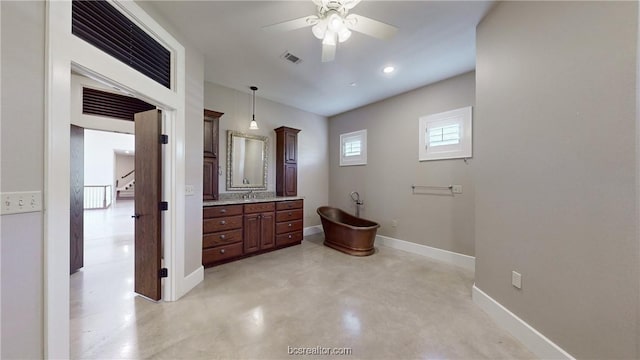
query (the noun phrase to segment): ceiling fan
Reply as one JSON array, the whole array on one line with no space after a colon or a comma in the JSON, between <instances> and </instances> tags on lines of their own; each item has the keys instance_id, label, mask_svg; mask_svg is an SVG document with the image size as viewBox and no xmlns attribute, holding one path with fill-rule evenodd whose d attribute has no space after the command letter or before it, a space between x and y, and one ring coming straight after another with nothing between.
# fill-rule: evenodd
<instances>
[{"instance_id":1,"label":"ceiling fan","mask_svg":"<svg viewBox=\"0 0 640 360\"><path fill-rule=\"evenodd\" d=\"M322 41L322 62L334 61L337 43L346 41L351 35L351 30L380 39L386 40L392 38L397 31L396 27L359 15L348 13L362 0L312 0L317 7L317 15L312 15L263 27L263 29L270 31L289 31L311 26L313 35Z\"/></svg>"}]
</instances>

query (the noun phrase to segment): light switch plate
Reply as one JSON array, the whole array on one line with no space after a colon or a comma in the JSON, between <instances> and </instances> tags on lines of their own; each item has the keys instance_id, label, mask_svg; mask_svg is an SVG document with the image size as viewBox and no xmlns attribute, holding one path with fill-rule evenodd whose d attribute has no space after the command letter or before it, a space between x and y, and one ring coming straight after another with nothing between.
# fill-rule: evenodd
<instances>
[{"instance_id":1,"label":"light switch plate","mask_svg":"<svg viewBox=\"0 0 640 360\"><path fill-rule=\"evenodd\" d=\"M42 211L42 195L41 191L34 191L32 192L7 192L0 195L2 203L1 202L0 213L1 215L10 214L34 212Z\"/></svg>"},{"instance_id":2,"label":"light switch plate","mask_svg":"<svg viewBox=\"0 0 640 360\"><path fill-rule=\"evenodd\" d=\"M463 193L463 189L462 185L452 185L452 192L455 194L461 194Z\"/></svg>"},{"instance_id":3,"label":"light switch plate","mask_svg":"<svg viewBox=\"0 0 640 360\"><path fill-rule=\"evenodd\" d=\"M515 271L512 271L512 285L517 288L520 289L522 288L522 278L521 274Z\"/></svg>"}]
</instances>

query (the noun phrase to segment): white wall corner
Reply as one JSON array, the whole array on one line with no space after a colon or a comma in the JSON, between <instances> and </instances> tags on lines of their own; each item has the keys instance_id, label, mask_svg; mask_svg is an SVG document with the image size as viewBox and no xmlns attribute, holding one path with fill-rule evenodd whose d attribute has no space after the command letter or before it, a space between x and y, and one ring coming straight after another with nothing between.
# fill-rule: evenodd
<instances>
[{"instance_id":1,"label":"white wall corner","mask_svg":"<svg viewBox=\"0 0 640 360\"><path fill-rule=\"evenodd\" d=\"M404 251L421 255L440 261L469 270L475 273L475 257L437 248L393 238L381 235L376 235L376 244Z\"/></svg>"},{"instance_id":2,"label":"white wall corner","mask_svg":"<svg viewBox=\"0 0 640 360\"><path fill-rule=\"evenodd\" d=\"M489 315L496 323L507 331L526 346L529 350L542 359L575 359L574 357L547 338L541 333L520 318L481 290L474 284L472 290L472 296L473 302Z\"/></svg>"},{"instance_id":3,"label":"white wall corner","mask_svg":"<svg viewBox=\"0 0 640 360\"><path fill-rule=\"evenodd\" d=\"M204 266L201 266L188 275L184 277L183 281L179 282L180 286L179 291L177 298L180 298L185 295L199 284L204 280Z\"/></svg>"},{"instance_id":4,"label":"white wall corner","mask_svg":"<svg viewBox=\"0 0 640 360\"><path fill-rule=\"evenodd\" d=\"M320 233L323 233L323 230L321 225L317 225L313 226L305 227L303 231L303 236L308 236Z\"/></svg>"}]
</instances>

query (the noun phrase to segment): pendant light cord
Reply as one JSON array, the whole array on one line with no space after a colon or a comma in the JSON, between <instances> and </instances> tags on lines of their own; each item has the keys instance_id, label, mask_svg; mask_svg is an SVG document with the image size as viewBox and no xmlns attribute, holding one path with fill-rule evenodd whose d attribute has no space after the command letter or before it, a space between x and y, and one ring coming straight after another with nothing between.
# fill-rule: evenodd
<instances>
[{"instance_id":1,"label":"pendant light cord","mask_svg":"<svg viewBox=\"0 0 640 360\"><path fill-rule=\"evenodd\" d=\"M251 89L253 92L253 105L252 120L255 121L255 91L259 89L258 88L254 86L252 86Z\"/></svg>"}]
</instances>

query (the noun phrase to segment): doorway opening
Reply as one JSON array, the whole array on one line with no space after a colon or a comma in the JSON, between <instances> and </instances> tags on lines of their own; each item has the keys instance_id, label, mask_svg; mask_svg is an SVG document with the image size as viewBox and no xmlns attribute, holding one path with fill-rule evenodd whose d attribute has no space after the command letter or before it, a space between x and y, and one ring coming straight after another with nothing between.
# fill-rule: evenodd
<instances>
[{"instance_id":1,"label":"doorway opening","mask_svg":"<svg viewBox=\"0 0 640 360\"><path fill-rule=\"evenodd\" d=\"M70 284L69 300L70 318L70 356L76 358L100 356L100 345L104 340L135 322L136 309L149 299L156 301L161 299L160 267L161 263L161 217L159 207L162 197L162 143L160 137L162 126L162 113L153 106L133 97L117 94L115 90L79 74L72 74L72 93L86 95L71 100L70 163ZM137 113L137 102L154 109ZM128 356L123 352L117 356ZM138 192L137 185L143 186Z\"/></svg>"}]
</instances>

